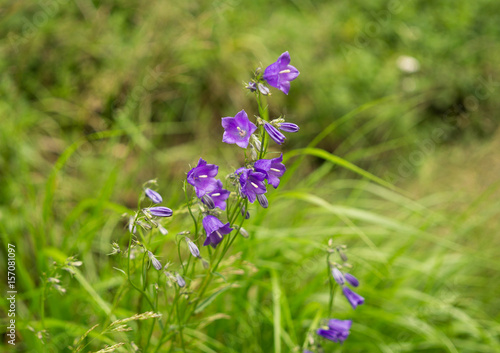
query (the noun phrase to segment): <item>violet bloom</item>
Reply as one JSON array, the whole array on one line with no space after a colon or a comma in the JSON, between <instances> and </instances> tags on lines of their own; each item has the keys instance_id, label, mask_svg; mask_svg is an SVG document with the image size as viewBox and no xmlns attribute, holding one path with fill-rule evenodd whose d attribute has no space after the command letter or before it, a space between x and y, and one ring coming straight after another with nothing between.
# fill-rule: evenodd
<instances>
[{"instance_id":1,"label":"violet bloom","mask_svg":"<svg viewBox=\"0 0 500 353\"><path fill-rule=\"evenodd\" d=\"M146 188L145 191L146 196L152 200L154 202L152 203L158 204L162 202L163 201L161 195L155 191L148 188Z\"/></svg>"},{"instance_id":2,"label":"violet bloom","mask_svg":"<svg viewBox=\"0 0 500 353\"><path fill-rule=\"evenodd\" d=\"M151 207L146 209L151 215L159 217L171 217L173 213L171 209L166 207L161 206L159 207Z\"/></svg>"},{"instance_id":3,"label":"violet bloom","mask_svg":"<svg viewBox=\"0 0 500 353\"><path fill-rule=\"evenodd\" d=\"M343 293L353 308L354 309L359 305L363 304L364 302L364 298L347 287L345 285L342 290L343 290Z\"/></svg>"},{"instance_id":4,"label":"violet bloom","mask_svg":"<svg viewBox=\"0 0 500 353\"><path fill-rule=\"evenodd\" d=\"M352 322L351 320L344 320L332 319L329 320L328 329L321 328L317 330L317 334L325 338L338 343L342 343L346 340L349 335Z\"/></svg>"},{"instance_id":5,"label":"violet bloom","mask_svg":"<svg viewBox=\"0 0 500 353\"><path fill-rule=\"evenodd\" d=\"M258 128L249 120L246 111L242 110L234 116L236 117L226 117L222 118L222 125L225 130L223 136L223 142L230 144L236 144L240 147L247 148L249 141L250 137Z\"/></svg>"},{"instance_id":6,"label":"violet bloom","mask_svg":"<svg viewBox=\"0 0 500 353\"><path fill-rule=\"evenodd\" d=\"M287 122L283 122L278 124L278 129L282 131L287 132L294 133L299 131L299 126L296 124Z\"/></svg>"},{"instance_id":7,"label":"violet bloom","mask_svg":"<svg viewBox=\"0 0 500 353\"><path fill-rule=\"evenodd\" d=\"M222 210L226 210L226 201L230 195L230 191L223 189L223 185L221 180L216 180L215 189L207 192L208 193L204 196L208 195L211 199L213 201L214 207L218 207ZM201 200L205 203L203 199Z\"/></svg>"},{"instance_id":8,"label":"violet bloom","mask_svg":"<svg viewBox=\"0 0 500 353\"><path fill-rule=\"evenodd\" d=\"M348 273L344 273L344 277L347 282L352 286L354 287L358 287L359 286L359 282L357 278L352 275Z\"/></svg>"},{"instance_id":9,"label":"violet bloom","mask_svg":"<svg viewBox=\"0 0 500 353\"><path fill-rule=\"evenodd\" d=\"M286 94L288 94L290 87L290 82L297 78L299 75L299 71L295 67L290 65L290 56L287 50L280 56L276 62L268 66L265 70L263 77L266 82L271 86L279 89Z\"/></svg>"},{"instance_id":10,"label":"violet bloom","mask_svg":"<svg viewBox=\"0 0 500 353\"><path fill-rule=\"evenodd\" d=\"M259 172L265 173L269 184L276 188L277 188L280 182L280 178L285 174L286 168L282 162L283 158L282 153L279 157L272 159L263 159L257 160L254 164L254 168Z\"/></svg>"},{"instance_id":11,"label":"violet bloom","mask_svg":"<svg viewBox=\"0 0 500 353\"><path fill-rule=\"evenodd\" d=\"M264 122L264 127L269 136L278 144L280 145L284 143L285 139L286 139L284 135L274 127L274 126L267 122Z\"/></svg>"},{"instance_id":12,"label":"violet bloom","mask_svg":"<svg viewBox=\"0 0 500 353\"><path fill-rule=\"evenodd\" d=\"M223 235L229 234L234 228L230 228L229 223L223 224L217 217L210 215L206 215L202 221L203 226L205 230L207 237L203 245L205 246L210 245L214 248L223 240Z\"/></svg>"},{"instance_id":13,"label":"violet bloom","mask_svg":"<svg viewBox=\"0 0 500 353\"><path fill-rule=\"evenodd\" d=\"M250 169L243 169L239 178L240 184L240 191L242 196L247 198L252 203L256 200L257 196L263 194L267 192L264 182L266 178L266 173L256 172Z\"/></svg>"},{"instance_id":14,"label":"violet bloom","mask_svg":"<svg viewBox=\"0 0 500 353\"><path fill-rule=\"evenodd\" d=\"M187 182L195 187L196 194L199 199L208 191L213 190L216 185L216 181L214 177L218 174L218 166L213 164L207 164L207 162L201 158L199 159L198 165L187 173Z\"/></svg>"}]
</instances>

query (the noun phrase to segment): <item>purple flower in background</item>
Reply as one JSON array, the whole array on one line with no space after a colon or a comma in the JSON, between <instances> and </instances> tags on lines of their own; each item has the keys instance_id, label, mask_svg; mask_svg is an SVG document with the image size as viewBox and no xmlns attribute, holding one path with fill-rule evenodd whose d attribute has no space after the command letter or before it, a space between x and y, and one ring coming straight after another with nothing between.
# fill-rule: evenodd
<instances>
[{"instance_id":1,"label":"purple flower in background","mask_svg":"<svg viewBox=\"0 0 500 353\"><path fill-rule=\"evenodd\" d=\"M332 270L332 275L336 282L340 285L344 285L345 281L345 279L342 273L337 267L333 267Z\"/></svg>"},{"instance_id":2,"label":"purple flower in background","mask_svg":"<svg viewBox=\"0 0 500 353\"><path fill-rule=\"evenodd\" d=\"M344 277L347 282L352 286L354 287L358 287L359 286L359 282L357 278L352 275L348 273L344 273Z\"/></svg>"},{"instance_id":3,"label":"purple flower in background","mask_svg":"<svg viewBox=\"0 0 500 353\"><path fill-rule=\"evenodd\" d=\"M247 197L252 204L256 199L257 195L263 194L267 192L264 182L266 178L266 173L256 172L250 169L244 169L240 168L239 171L241 172L239 180L240 182L240 190L243 197Z\"/></svg>"},{"instance_id":4,"label":"purple flower in background","mask_svg":"<svg viewBox=\"0 0 500 353\"><path fill-rule=\"evenodd\" d=\"M350 303L354 310L358 305L360 305L364 303L364 298L353 291L349 288L345 286L344 286L342 290L343 290L343 293Z\"/></svg>"},{"instance_id":5,"label":"purple flower in background","mask_svg":"<svg viewBox=\"0 0 500 353\"><path fill-rule=\"evenodd\" d=\"M249 120L247 115L245 111L241 110L235 117L226 117L222 118L222 125L225 130L223 136L223 142L230 144L236 144L240 147L247 148L249 141L250 137L258 128Z\"/></svg>"},{"instance_id":6,"label":"purple flower in background","mask_svg":"<svg viewBox=\"0 0 500 353\"><path fill-rule=\"evenodd\" d=\"M259 172L265 173L269 184L276 188L277 188L280 182L280 177L282 177L286 170L286 166L282 163L283 157L282 153L279 157L272 159L263 159L257 160L254 164L254 168Z\"/></svg>"},{"instance_id":7,"label":"purple flower in background","mask_svg":"<svg viewBox=\"0 0 500 353\"><path fill-rule=\"evenodd\" d=\"M216 180L215 189L207 192L205 196L207 195L212 199L214 206L220 208L221 210L225 210L226 208L226 201L230 195L230 191L223 189L223 185L221 180Z\"/></svg>"},{"instance_id":8,"label":"purple flower in background","mask_svg":"<svg viewBox=\"0 0 500 353\"><path fill-rule=\"evenodd\" d=\"M171 209L170 208L159 206L161 207L151 207L146 209L151 215L159 217L171 217L173 213Z\"/></svg>"},{"instance_id":9,"label":"purple flower in background","mask_svg":"<svg viewBox=\"0 0 500 353\"><path fill-rule=\"evenodd\" d=\"M299 131L299 126L296 124L287 122L283 122L283 123L276 124L278 125L278 129L282 130L281 131L294 133Z\"/></svg>"},{"instance_id":10,"label":"purple flower in background","mask_svg":"<svg viewBox=\"0 0 500 353\"><path fill-rule=\"evenodd\" d=\"M207 237L203 245L205 246L210 245L215 248L217 244L221 242L223 238L223 235L229 234L234 228L230 228L229 223L223 224L217 217L210 215L206 215L202 221L203 226L205 230Z\"/></svg>"},{"instance_id":11,"label":"purple flower in background","mask_svg":"<svg viewBox=\"0 0 500 353\"><path fill-rule=\"evenodd\" d=\"M285 140L285 136L272 125L270 123L266 122L264 122L264 127L269 136L278 144L281 145Z\"/></svg>"},{"instance_id":12,"label":"purple flower in background","mask_svg":"<svg viewBox=\"0 0 500 353\"><path fill-rule=\"evenodd\" d=\"M271 86L279 89L286 94L288 94L290 87L290 81L292 81L299 76L299 71L295 67L290 65L290 56L287 50L280 56L276 62L268 66L265 70L263 77L266 82Z\"/></svg>"},{"instance_id":13,"label":"purple flower in background","mask_svg":"<svg viewBox=\"0 0 500 353\"><path fill-rule=\"evenodd\" d=\"M333 319L329 320L328 329L324 329L322 328L318 329L317 334L325 338L338 343L342 343L346 340L349 335L352 322L351 320L344 320Z\"/></svg>"},{"instance_id":14,"label":"purple flower in background","mask_svg":"<svg viewBox=\"0 0 500 353\"><path fill-rule=\"evenodd\" d=\"M201 158L200 159L197 166L189 171L187 175L187 182L195 187L196 194L199 199L207 192L213 190L216 186L217 181L213 178L218 174L218 166L213 164L207 164L207 162Z\"/></svg>"},{"instance_id":15,"label":"purple flower in background","mask_svg":"<svg viewBox=\"0 0 500 353\"><path fill-rule=\"evenodd\" d=\"M155 191L148 188L146 188L145 191L146 196L152 200L154 202L152 203L158 204L162 202L163 201L161 195Z\"/></svg>"}]
</instances>

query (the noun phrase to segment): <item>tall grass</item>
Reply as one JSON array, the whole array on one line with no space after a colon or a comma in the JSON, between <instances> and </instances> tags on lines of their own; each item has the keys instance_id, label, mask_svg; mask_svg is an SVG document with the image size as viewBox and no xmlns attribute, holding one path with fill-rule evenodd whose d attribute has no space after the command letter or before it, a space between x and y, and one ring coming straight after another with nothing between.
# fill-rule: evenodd
<instances>
[{"instance_id":1,"label":"tall grass","mask_svg":"<svg viewBox=\"0 0 500 353\"><path fill-rule=\"evenodd\" d=\"M269 198L269 210L253 209L250 238L235 241L196 325L184 327L185 340L194 352L296 352L323 317L353 318L352 334L343 346L325 344L326 352L500 352L500 303L496 290L500 265L497 254L498 177L487 177L488 184L469 189L469 183L457 181L452 190L446 187L449 173L490 173L492 163L479 163L481 152L463 160L462 166L448 169L445 142L457 142L457 155L463 153L460 136L487 136L497 123L498 100L494 99L498 74L498 28L493 15L499 5L486 1L440 4L408 3L360 48L355 46L367 23L381 19L376 14L387 7L381 2L360 2L348 5L328 2L169 2L66 2L31 34L22 32L26 22L33 23L41 5L20 1L4 6L0 30L4 35L0 45L1 91L0 110L0 233L2 240L0 267L4 273L8 243L16 243L18 337L15 352L72 352L82 344L92 352L124 342L116 351L133 351L132 341L145 339L154 318L128 321L132 332L107 332L113 322L149 311L145 303L139 313L135 294L128 290L117 256L109 256L113 240L124 250L128 242L122 213L134 208L142 181L158 177L162 194L172 208L180 208L184 200L180 181L203 149L205 156L223 156L228 171L235 167L233 151L211 142L220 140L219 118L233 113L231 106L249 107L250 98L242 96L240 82L251 75L245 71L287 49L296 53L302 75L284 105L302 126L301 137L286 147L289 169L282 194ZM354 313L336 292L334 313L328 313L329 287L325 271L326 243L346 244L366 303ZM399 167L439 127L448 132L410 173L401 175ZM403 54L415 56L421 62L421 72L409 76L397 70L396 59ZM154 240L164 263L176 256L172 235ZM171 235L184 230L188 224L187 210L176 209L182 216L169 226ZM415 175L420 166L443 164L427 177ZM71 255L82 261L82 266L60 269ZM467 97L477 97L477 110L463 105ZM64 294L46 280L58 276ZM491 79L484 92L478 90L484 79ZM1 301L2 312L7 313L9 302ZM398 175L396 186L388 175ZM13 350L4 340L2 348ZM477 92L490 94L479 99Z\"/></svg>"}]
</instances>

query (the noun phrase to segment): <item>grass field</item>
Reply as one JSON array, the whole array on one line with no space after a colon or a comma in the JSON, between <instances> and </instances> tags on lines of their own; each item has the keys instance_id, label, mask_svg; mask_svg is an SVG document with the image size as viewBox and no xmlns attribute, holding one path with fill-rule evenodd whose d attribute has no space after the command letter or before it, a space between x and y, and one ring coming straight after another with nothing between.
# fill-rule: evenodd
<instances>
[{"instance_id":1,"label":"grass field","mask_svg":"<svg viewBox=\"0 0 500 353\"><path fill-rule=\"evenodd\" d=\"M305 352L421 352L500 353L500 320L498 234L500 174L499 133L500 52L499 3L485 0L430 3L421 0L333 2L327 1L153 1L22 0L0 4L0 231L1 311L2 352ZM250 117L262 114L245 85L258 67L265 68L286 50L301 73L286 96L275 88L268 100L271 118L283 114L301 127L281 148L287 170L278 189L268 191L269 209L250 204L250 218L243 223L249 238L237 234L230 248L228 239L213 252L200 245L205 237L198 212L192 219L183 187L187 172L202 158L218 165L220 178L243 165L243 153L238 147L222 143L221 119L245 109ZM162 223L170 233L138 231L135 246L127 225L142 195L144 182L156 178L158 191L175 215ZM343 246L366 303L353 310L334 283L328 262L329 240L333 247ZM322 339L315 330L331 318L353 321L349 337L342 345ZM191 257L181 233L189 230L209 265ZM152 251L173 277L168 277L152 268L142 246ZM15 254L15 284L10 278L9 254ZM12 317L15 321L15 347L8 335ZM243 221L235 206L226 219ZM174 277L182 273L187 286L180 288ZM8 299L15 288L15 310ZM112 255L114 242L121 252Z\"/></svg>"}]
</instances>

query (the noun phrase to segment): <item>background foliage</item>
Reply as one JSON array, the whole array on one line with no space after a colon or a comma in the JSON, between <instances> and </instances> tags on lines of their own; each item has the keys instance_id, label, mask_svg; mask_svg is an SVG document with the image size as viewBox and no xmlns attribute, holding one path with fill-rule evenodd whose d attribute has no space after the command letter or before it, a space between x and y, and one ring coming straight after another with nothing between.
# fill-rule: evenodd
<instances>
[{"instance_id":1,"label":"background foliage","mask_svg":"<svg viewBox=\"0 0 500 353\"><path fill-rule=\"evenodd\" d=\"M235 243L226 269L234 285L206 308L205 316L221 314L200 331L191 332L198 350L206 352L293 352L300 346L315 319L327 317L328 290L324 251L327 240L349 245L348 253L367 303L354 312L338 297L335 317L354 319L352 334L344 346L326 345L326 352L500 352L500 302L495 292L500 266L497 254L499 159L498 123L500 74L499 2L489 1L428 2L417 0L332 2L328 1L149 1L21 0L1 3L0 80L0 230L3 241L0 266L4 274L6 243L17 243L17 274L19 329L17 352L62 351L92 326L108 318L98 301L110 303L123 280L114 268L117 260L108 256L112 240L124 247L127 240L122 211L135 206L142 182L157 177L163 197L174 210L184 202L181 180L202 154L205 159L216 160L227 172L237 165L235 150L222 144L220 118L242 110L257 114L243 88L255 67L266 65L287 49L301 74L286 98L275 92L275 116L284 113L301 127L284 149L303 148L324 131L318 146L328 154L304 157L266 210L253 210L251 237ZM40 301L43 274L50 270L50 263L73 255L82 260L81 277L62 273L61 282L67 294L51 291L45 306L47 334L44 346L36 334L40 329ZM403 194L372 182L332 162L330 153L341 157L404 190ZM417 58L420 70L410 74L397 67L402 55ZM174 256L171 237L159 240L164 262ZM135 314L124 296L114 313L122 318ZM172 235L184 229L186 224L180 216L169 228ZM8 303L1 301L5 313Z\"/></svg>"}]
</instances>

